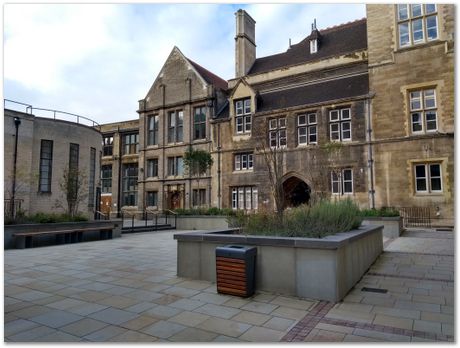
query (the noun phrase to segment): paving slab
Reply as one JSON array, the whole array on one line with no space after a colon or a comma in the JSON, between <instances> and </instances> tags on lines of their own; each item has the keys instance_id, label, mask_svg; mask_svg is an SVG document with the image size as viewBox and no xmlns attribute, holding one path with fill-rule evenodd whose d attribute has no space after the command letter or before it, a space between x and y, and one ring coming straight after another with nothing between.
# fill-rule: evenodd
<instances>
[{"instance_id":1,"label":"paving slab","mask_svg":"<svg viewBox=\"0 0 460 348\"><path fill-rule=\"evenodd\" d=\"M117 325L133 319L138 317L138 314L118 309L114 308L109 308L90 314L88 317L114 325Z\"/></svg>"},{"instance_id":2,"label":"paving slab","mask_svg":"<svg viewBox=\"0 0 460 348\"><path fill-rule=\"evenodd\" d=\"M161 338L166 339L185 329L186 326L179 324L165 321L161 320L157 322L140 330L141 332L157 337Z\"/></svg>"},{"instance_id":3,"label":"paving slab","mask_svg":"<svg viewBox=\"0 0 460 348\"><path fill-rule=\"evenodd\" d=\"M60 330L73 335L81 337L85 336L91 333L99 330L109 325L107 323L93 319L89 318L85 318L78 321L72 323L68 325L61 327Z\"/></svg>"},{"instance_id":4,"label":"paving slab","mask_svg":"<svg viewBox=\"0 0 460 348\"><path fill-rule=\"evenodd\" d=\"M58 328L77 321L83 319L83 317L69 312L58 310L53 310L43 314L30 318L30 320L43 325L54 328Z\"/></svg>"},{"instance_id":5,"label":"paving slab","mask_svg":"<svg viewBox=\"0 0 460 348\"><path fill-rule=\"evenodd\" d=\"M182 312L181 312L175 316L168 319L168 321L169 321L181 324L186 326L193 327L194 327L205 321L211 317L208 315L192 312L188 311L184 311Z\"/></svg>"},{"instance_id":6,"label":"paving slab","mask_svg":"<svg viewBox=\"0 0 460 348\"><path fill-rule=\"evenodd\" d=\"M234 337L238 337L242 335L247 330L252 327L251 325L235 321L217 318L210 318L196 326L199 328L207 331L214 332L227 336Z\"/></svg>"},{"instance_id":7,"label":"paving slab","mask_svg":"<svg viewBox=\"0 0 460 348\"><path fill-rule=\"evenodd\" d=\"M279 331L263 327L253 326L243 334L239 338L252 342L279 342L284 335L284 331Z\"/></svg>"}]
</instances>

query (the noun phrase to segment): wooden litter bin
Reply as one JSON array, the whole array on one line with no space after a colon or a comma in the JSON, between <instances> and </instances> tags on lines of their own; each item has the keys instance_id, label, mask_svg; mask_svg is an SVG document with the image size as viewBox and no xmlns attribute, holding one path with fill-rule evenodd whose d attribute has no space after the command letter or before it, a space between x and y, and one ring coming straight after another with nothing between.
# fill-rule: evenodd
<instances>
[{"instance_id":1,"label":"wooden litter bin","mask_svg":"<svg viewBox=\"0 0 460 348\"><path fill-rule=\"evenodd\" d=\"M216 248L216 277L217 291L220 293L234 295L244 297L248 297L254 294L255 286L255 267L257 248L253 247L237 245L228 245Z\"/></svg>"}]
</instances>

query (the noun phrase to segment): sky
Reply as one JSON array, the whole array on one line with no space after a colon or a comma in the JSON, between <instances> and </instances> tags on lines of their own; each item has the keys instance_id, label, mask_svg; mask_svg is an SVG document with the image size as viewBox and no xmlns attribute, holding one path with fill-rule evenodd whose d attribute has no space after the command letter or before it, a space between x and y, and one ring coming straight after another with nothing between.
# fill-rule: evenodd
<instances>
[{"instance_id":1,"label":"sky","mask_svg":"<svg viewBox=\"0 0 460 348\"><path fill-rule=\"evenodd\" d=\"M241 4L13 4L4 4L4 98L26 103L36 107L63 111L87 117L101 124L133 119L139 117L136 112L139 100L144 98L174 46L178 47L184 55L226 80L234 78L235 12L240 8L245 9L256 21L257 58L287 51L290 37L294 45L311 33L311 24L315 18L319 30L365 17L365 4L357 4ZM37 113L38 117L49 113Z\"/></svg>"}]
</instances>

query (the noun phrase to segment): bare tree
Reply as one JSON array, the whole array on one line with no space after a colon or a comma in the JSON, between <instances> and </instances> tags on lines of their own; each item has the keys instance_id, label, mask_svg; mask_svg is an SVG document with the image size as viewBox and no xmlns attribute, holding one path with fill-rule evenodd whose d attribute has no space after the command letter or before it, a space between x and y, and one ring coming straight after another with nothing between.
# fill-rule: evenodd
<instances>
[{"instance_id":1,"label":"bare tree","mask_svg":"<svg viewBox=\"0 0 460 348\"><path fill-rule=\"evenodd\" d=\"M71 169L65 168L63 174L63 175L59 182L59 186L61 191L61 197L56 200L55 207L64 209L66 214L72 217L78 214L78 208L80 203L87 199L88 195L88 185L86 177L78 168Z\"/></svg>"},{"instance_id":2,"label":"bare tree","mask_svg":"<svg viewBox=\"0 0 460 348\"><path fill-rule=\"evenodd\" d=\"M255 148L258 154L263 158L267 171L271 193L274 200L276 213L280 222L283 220L283 212L285 208L285 202L283 182L285 155L285 150L286 144L280 142L278 136L275 137L274 143L270 144L269 134L266 123L263 119L257 126L253 128L253 133L256 144L255 143Z\"/></svg>"}]
</instances>

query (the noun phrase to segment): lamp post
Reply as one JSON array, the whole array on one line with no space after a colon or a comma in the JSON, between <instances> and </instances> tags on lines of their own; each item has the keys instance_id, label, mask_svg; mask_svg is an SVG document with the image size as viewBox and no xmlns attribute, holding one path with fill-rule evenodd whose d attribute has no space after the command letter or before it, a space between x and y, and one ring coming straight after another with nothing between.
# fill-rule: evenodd
<instances>
[{"instance_id":1,"label":"lamp post","mask_svg":"<svg viewBox=\"0 0 460 348\"><path fill-rule=\"evenodd\" d=\"M16 180L17 156L18 138L18 132L19 126L21 123L21 121L19 117L14 117L15 131L15 138L14 159L13 173L12 192L12 198L10 204L12 204L11 209L12 216L14 219L15 215L15 200Z\"/></svg>"}]
</instances>

